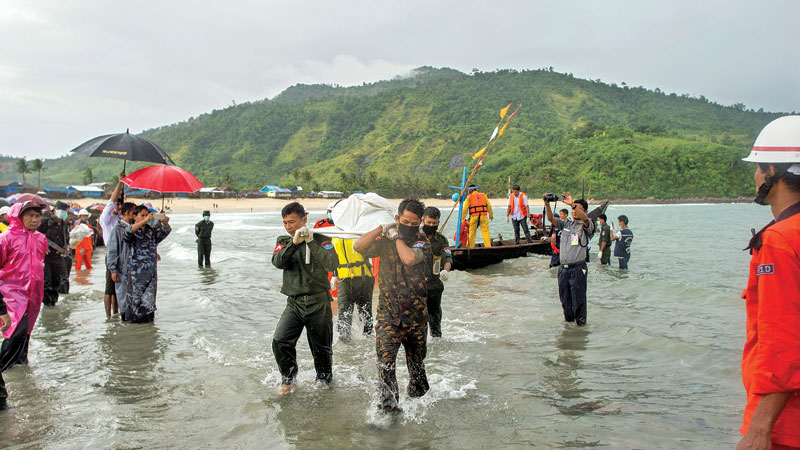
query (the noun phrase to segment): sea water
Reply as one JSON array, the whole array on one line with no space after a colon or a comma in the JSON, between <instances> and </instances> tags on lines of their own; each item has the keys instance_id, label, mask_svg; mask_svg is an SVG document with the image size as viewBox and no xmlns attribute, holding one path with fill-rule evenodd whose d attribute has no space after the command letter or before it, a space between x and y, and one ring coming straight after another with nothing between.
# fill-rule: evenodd
<instances>
[{"instance_id":1,"label":"sea water","mask_svg":"<svg viewBox=\"0 0 800 450\"><path fill-rule=\"evenodd\" d=\"M771 219L769 209L750 204L710 204L702 205L612 205L607 212L610 222L625 213L635 234L629 272L598 264L596 237L588 274L588 324L581 328L564 323L557 292L556 269L548 269L549 257L535 256L511 260L479 270L452 272L443 296L443 338L429 339L426 366L431 389L423 398L411 399L403 391L409 377L401 349L397 368L404 414L386 417L377 413L375 337L358 335L348 344L333 336L334 381L329 388L314 383L313 361L304 335L298 343L299 374L293 394L283 397L276 395L281 380L271 349L271 336L287 301L280 292L281 272L270 263L276 237L283 233L279 213L214 214L212 268L198 270L193 227L200 215L174 215L171 221L174 232L159 246L158 310L154 324L134 325L106 320L103 308L104 267L102 247L94 255L94 270L71 273L71 291L54 307L44 307L30 342L30 366L17 366L4 373L10 393L10 410L0 413L0 446L7 448L477 448L581 447L638 448L731 448L737 440L745 398L740 378L740 358L745 336L745 311L740 295L746 280L749 256L744 250L752 228L758 229ZM514 236L498 207L491 235ZM451 239L456 225L452 219L446 234ZM323 211L313 211L309 223L322 216Z\"/></svg>"}]
</instances>

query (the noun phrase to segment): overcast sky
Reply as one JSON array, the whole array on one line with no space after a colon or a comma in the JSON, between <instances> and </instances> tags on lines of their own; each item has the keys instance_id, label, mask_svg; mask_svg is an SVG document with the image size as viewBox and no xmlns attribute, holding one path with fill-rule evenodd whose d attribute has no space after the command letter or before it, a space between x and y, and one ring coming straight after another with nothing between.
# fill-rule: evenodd
<instances>
[{"instance_id":1,"label":"overcast sky","mask_svg":"<svg viewBox=\"0 0 800 450\"><path fill-rule=\"evenodd\" d=\"M559 72L573 72L576 76L706 97L721 104L745 103L749 107L776 111L800 111L800 40L797 36L800 0L712 1L571 1L567 0L475 1L285 1L235 0L208 2L182 0L136 1L90 0L1 0L0 5L0 154L51 158L66 154L70 149L96 135L145 129L170 124L231 104L272 97L295 83L334 83L350 85L390 78L424 65L490 71L500 68L531 69L552 66Z\"/></svg>"}]
</instances>

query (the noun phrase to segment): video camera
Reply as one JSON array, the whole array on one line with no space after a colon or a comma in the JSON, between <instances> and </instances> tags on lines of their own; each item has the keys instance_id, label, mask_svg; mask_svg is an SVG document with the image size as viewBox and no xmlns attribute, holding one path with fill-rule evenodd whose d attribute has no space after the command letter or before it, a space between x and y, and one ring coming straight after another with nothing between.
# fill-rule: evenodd
<instances>
[{"instance_id":1,"label":"video camera","mask_svg":"<svg viewBox=\"0 0 800 450\"><path fill-rule=\"evenodd\" d=\"M551 202L562 201L564 200L564 197L553 193L548 193L543 196L543 200L547 202Z\"/></svg>"}]
</instances>

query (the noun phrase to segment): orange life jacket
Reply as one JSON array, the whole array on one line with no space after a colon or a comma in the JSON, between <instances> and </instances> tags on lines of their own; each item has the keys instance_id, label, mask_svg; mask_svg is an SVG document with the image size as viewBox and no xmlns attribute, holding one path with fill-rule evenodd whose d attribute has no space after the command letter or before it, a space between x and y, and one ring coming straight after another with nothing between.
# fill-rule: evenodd
<instances>
[{"instance_id":1,"label":"orange life jacket","mask_svg":"<svg viewBox=\"0 0 800 450\"><path fill-rule=\"evenodd\" d=\"M528 207L524 203L524 198L522 198L527 196L524 192L520 192L519 197L519 208L524 219L528 216ZM507 215L513 215L514 211L514 207L513 202L514 196L512 193L509 198L509 201L507 209Z\"/></svg>"},{"instance_id":2,"label":"orange life jacket","mask_svg":"<svg viewBox=\"0 0 800 450\"><path fill-rule=\"evenodd\" d=\"M485 194L479 192L473 191L468 197L469 202L469 206L468 210L470 216L483 216L488 214L488 208Z\"/></svg>"},{"instance_id":3,"label":"orange life jacket","mask_svg":"<svg viewBox=\"0 0 800 450\"><path fill-rule=\"evenodd\" d=\"M320 219L314 224L313 228L320 228L331 227L335 225L327 218L322 218L324 219Z\"/></svg>"}]
</instances>

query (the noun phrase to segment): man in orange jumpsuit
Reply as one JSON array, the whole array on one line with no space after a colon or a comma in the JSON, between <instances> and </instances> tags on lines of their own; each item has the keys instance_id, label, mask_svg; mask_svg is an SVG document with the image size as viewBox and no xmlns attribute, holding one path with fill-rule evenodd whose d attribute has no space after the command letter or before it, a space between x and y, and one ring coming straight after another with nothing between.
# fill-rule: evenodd
<instances>
[{"instance_id":1,"label":"man in orange jumpsuit","mask_svg":"<svg viewBox=\"0 0 800 450\"><path fill-rule=\"evenodd\" d=\"M742 358L742 376L747 395L743 424L739 431L744 434L736 449L783 449L800 448L800 116L785 116L771 122L760 133L749 156L743 160L756 163L755 180L758 191L756 203L769 206L775 219L752 238L748 247L752 255L748 282L743 296L746 301L747 323L747 337Z\"/></svg>"},{"instance_id":2,"label":"man in orange jumpsuit","mask_svg":"<svg viewBox=\"0 0 800 450\"><path fill-rule=\"evenodd\" d=\"M82 224L87 226L91 232L88 236L81 240L79 244L75 248L75 271L80 270L83 264L88 269L92 269L93 267L91 263L93 246L93 235L94 233L91 225L88 220L89 216L89 212L85 209L79 211L79 219L74 223L73 230L74 230Z\"/></svg>"},{"instance_id":3,"label":"man in orange jumpsuit","mask_svg":"<svg viewBox=\"0 0 800 450\"><path fill-rule=\"evenodd\" d=\"M475 185L471 184L469 187L472 192L468 195L463 207L463 211L461 219L464 220L469 214L469 227L468 248L475 248L475 238L479 226L482 234L484 247L491 247L491 239L489 227L489 221L493 221L493 210L486 194L480 193Z\"/></svg>"}]
</instances>

